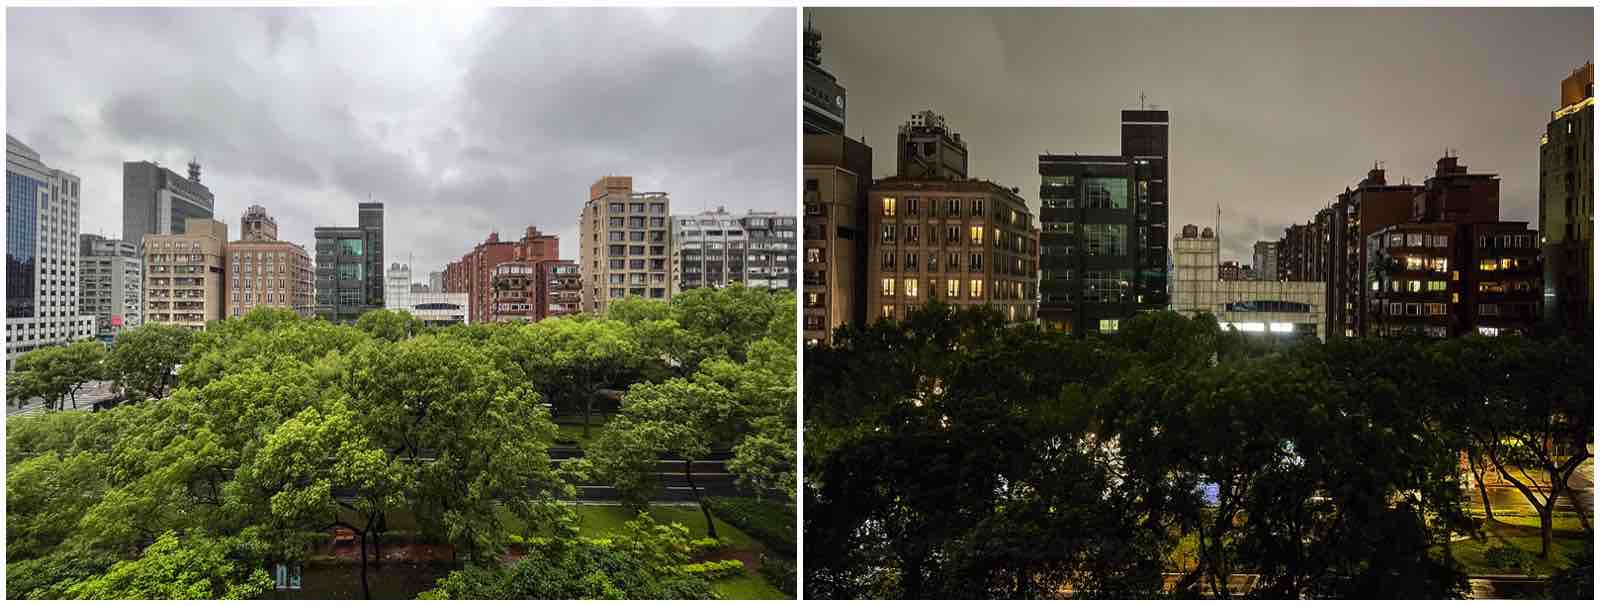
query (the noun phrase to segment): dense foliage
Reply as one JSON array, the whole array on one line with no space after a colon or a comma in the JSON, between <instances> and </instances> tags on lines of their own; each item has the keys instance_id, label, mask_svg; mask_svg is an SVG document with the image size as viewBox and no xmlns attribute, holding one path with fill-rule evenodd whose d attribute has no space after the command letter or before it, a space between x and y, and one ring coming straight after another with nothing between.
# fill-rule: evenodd
<instances>
[{"instance_id":1,"label":"dense foliage","mask_svg":"<svg viewBox=\"0 0 1600 606\"><path fill-rule=\"evenodd\" d=\"M822 598L1032 598L1070 594L1081 597L1229 596L1234 573L1257 574L1249 597L1435 598L1460 596L1467 588L1465 574L1449 555L1449 536L1474 531L1464 507L1462 454L1474 443L1495 464L1560 475L1586 457L1592 419L1591 354L1586 344L1479 338L1449 341L1347 340L1270 349L1218 330L1215 320L1164 313L1137 316L1118 335L1081 339L1008 324L995 312L931 304L903 322L840 330L833 343L806 350L806 596Z\"/></svg>"},{"instance_id":2,"label":"dense foliage","mask_svg":"<svg viewBox=\"0 0 1600 606\"><path fill-rule=\"evenodd\" d=\"M353 326L303 319L284 309L257 308L245 317L213 323L203 333L150 324L121 334L100 367L134 396L127 403L101 411L61 411L7 423L7 537L8 597L250 597L260 590L257 575L271 562L298 562L334 529L347 529L359 540L363 586L370 552L381 562L384 537L392 537L391 518L403 514L421 539L450 545L458 558L493 574L518 532L533 536L559 535L570 521L574 474L556 467L548 453L558 431L551 417L586 410L600 388L662 394L650 401L666 415L655 419L681 435L704 434L703 449L727 449L754 438L789 445L788 460L757 448L737 473L754 486L794 477L792 296L736 289L684 298L686 310L664 305L656 318L571 316L535 323L427 328L403 312L373 311ZM671 399L680 383L724 390L731 411L720 417ZM628 558L603 544L575 547L566 557L575 565ZM25 367L7 379L62 386L66 380L51 379L59 362ZM659 448L612 453L619 465L655 465ZM789 396L789 423L775 422L767 398ZM689 314L708 314L739 322L714 330L703 322L683 323ZM788 352L768 342L782 322L790 323ZM745 312L720 308L760 303L755 333ZM691 595L674 582L662 582L660 596ZM787 355L787 382L772 374ZM48 349L32 353L36 360L61 360ZM613 587L634 587L632 579L611 579Z\"/></svg>"}]
</instances>

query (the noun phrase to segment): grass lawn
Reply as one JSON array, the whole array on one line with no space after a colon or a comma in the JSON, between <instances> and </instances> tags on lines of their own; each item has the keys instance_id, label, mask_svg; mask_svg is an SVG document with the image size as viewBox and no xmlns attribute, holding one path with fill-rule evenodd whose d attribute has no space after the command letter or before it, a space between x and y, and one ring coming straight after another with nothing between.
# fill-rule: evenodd
<instances>
[{"instance_id":1,"label":"grass lawn","mask_svg":"<svg viewBox=\"0 0 1600 606\"><path fill-rule=\"evenodd\" d=\"M557 439L563 442L576 442L580 448L585 448L594 438L598 436L600 431L605 425L610 415L604 413L597 412L590 418L590 435L587 439L583 436L584 428L582 415L570 416L561 416L552 420L557 424L558 432ZM555 446L564 446L568 444L559 443Z\"/></svg>"},{"instance_id":2,"label":"grass lawn","mask_svg":"<svg viewBox=\"0 0 1600 606\"><path fill-rule=\"evenodd\" d=\"M1510 516L1496 515L1496 522L1486 526L1489 537L1483 540L1473 539L1458 541L1451 545L1455 559L1464 565L1469 574L1528 574L1538 576L1547 576L1568 565L1567 556L1581 552L1591 540L1590 535L1582 530L1575 515L1559 515L1554 518L1551 556L1548 561L1537 558L1541 543L1539 518L1532 516ZM1526 571L1493 567L1486 561L1485 552L1492 547L1510 545L1529 553L1533 557L1531 567Z\"/></svg>"},{"instance_id":3,"label":"grass lawn","mask_svg":"<svg viewBox=\"0 0 1600 606\"><path fill-rule=\"evenodd\" d=\"M580 536L598 536L622 531L625 523L632 520L634 515L628 508L619 506L581 504L574 506L580 517ZM680 523L690 528L690 538L702 538L707 536L704 517L697 506L670 506L656 505L649 508L650 515L658 523ZM719 536L731 543L732 548L744 550L764 550L761 544L731 524L713 516Z\"/></svg>"},{"instance_id":4,"label":"grass lawn","mask_svg":"<svg viewBox=\"0 0 1600 606\"><path fill-rule=\"evenodd\" d=\"M712 584L712 588L716 595L723 599L782 600L793 599L775 588L770 584L758 573L751 571L747 571L740 576L717 581Z\"/></svg>"}]
</instances>

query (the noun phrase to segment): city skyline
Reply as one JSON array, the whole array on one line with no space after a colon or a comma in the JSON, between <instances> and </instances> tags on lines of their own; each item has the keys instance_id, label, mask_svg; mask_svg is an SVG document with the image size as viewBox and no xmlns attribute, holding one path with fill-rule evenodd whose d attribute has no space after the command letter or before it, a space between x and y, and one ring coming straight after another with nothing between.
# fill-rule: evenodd
<instances>
[{"instance_id":1,"label":"city skyline","mask_svg":"<svg viewBox=\"0 0 1600 606\"><path fill-rule=\"evenodd\" d=\"M1395 181L1422 183L1446 148L1476 168L1501 175L1503 219L1537 222L1539 134L1559 104L1556 82L1593 57L1592 11L1588 9L1112 9L1064 8L1043 10L891 9L807 9L807 19L822 36L822 63L849 91L845 133L874 147L874 178L893 173L896 129L914 112L930 109L945 116L971 149L971 174L1038 193L1037 155L1116 149L1118 110L1138 109L1141 99L1171 113L1172 163L1169 234L1185 223L1213 226L1222 205L1222 259L1250 262L1254 241L1279 239L1288 225L1305 221L1379 161ZM961 41L962 52L932 59L915 39ZM1481 45L1478 39L1516 39L1516 45ZM1037 195L1025 195L1031 208L1038 209Z\"/></svg>"},{"instance_id":2,"label":"city skyline","mask_svg":"<svg viewBox=\"0 0 1600 606\"><path fill-rule=\"evenodd\" d=\"M505 237L532 225L562 238L562 258L577 258L578 220L589 184L602 175L632 175L641 190L665 190L685 211L719 206L791 212L795 200L793 115L796 13L793 9L531 10L450 7L443 9L8 9L8 131L83 180L82 233L122 238L122 162L152 160L181 174L193 158L203 167L203 182L216 196L215 214L237 238L239 217L249 205L261 204L279 221L282 239L310 247L315 226L346 225L356 203L377 200L388 210L388 259L408 261L416 271L440 271L495 230ZM49 87L37 85L37 74L51 74Z\"/></svg>"}]
</instances>

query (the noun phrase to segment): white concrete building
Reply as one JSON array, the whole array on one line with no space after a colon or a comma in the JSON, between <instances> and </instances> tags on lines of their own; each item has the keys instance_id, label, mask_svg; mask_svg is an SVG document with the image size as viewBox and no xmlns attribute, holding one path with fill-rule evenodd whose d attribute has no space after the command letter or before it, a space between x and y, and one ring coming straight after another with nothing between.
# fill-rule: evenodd
<instances>
[{"instance_id":1,"label":"white concrete building","mask_svg":"<svg viewBox=\"0 0 1600 606\"><path fill-rule=\"evenodd\" d=\"M1195 225L1186 225L1173 245L1174 268L1171 293L1171 309L1190 317L1205 311L1214 316L1225 330L1231 329L1277 337L1314 337L1325 341L1326 326L1322 308L1326 286L1321 282L1257 281L1222 281L1218 275L1219 242L1209 227L1199 234Z\"/></svg>"},{"instance_id":2,"label":"white concrete building","mask_svg":"<svg viewBox=\"0 0 1600 606\"><path fill-rule=\"evenodd\" d=\"M676 295L691 289L705 287L717 288L739 283L751 288L796 290L797 241L795 235L796 217L769 211L749 211L743 214L734 214L719 206L715 209L692 215L673 215L671 221L674 230L671 239L672 293Z\"/></svg>"},{"instance_id":3,"label":"white concrete building","mask_svg":"<svg viewBox=\"0 0 1600 606\"><path fill-rule=\"evenodd\" d=\"M385 273L385 309L405 311L428 325L468 324L468 293L418 292L412 288L410 267L406 264L392 263Z\"/></svg>"},{"instance_id":4,"label":"white concrete building","mask_svg":"<svg viewBox=\"0 0 1600 606\"><path fill-rule=\"evenodd\" d=\"M17 355L42 347L93 338L95 331L95 316L81 314L79 308L79 256L80 179L76 175L46 166L36 151L8 135L7 150L6 250L7 254L6 363L8 370Z\"/></svg>"}]
</instances>

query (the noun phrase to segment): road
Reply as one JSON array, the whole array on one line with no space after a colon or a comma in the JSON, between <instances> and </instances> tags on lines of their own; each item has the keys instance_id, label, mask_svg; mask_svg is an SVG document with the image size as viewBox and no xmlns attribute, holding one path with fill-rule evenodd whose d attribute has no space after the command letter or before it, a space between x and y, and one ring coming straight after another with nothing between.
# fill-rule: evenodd
<instances>
[{"instance_id":1,"label":"road","mask_svg":"<svg viewBox=\"0 0 1600 606\"><path fill-rule=\"evenodd\" d=\"M112 381L96 381L85 384L79 391L77 395L77 410L91 410L94 403L116 399L117 395L114 391ZM40 398L33 398L18 407L7 406L6 413L7 418L16 418L40 415L50 410L44 401ZM73 410L73 400L69 397L63 401L64 410Z\"/></svg>"},{"instance_id":2,"label":"road","mask_svg":"<svg viewBox=\"0 0 1600 606\"><path fill-rule=\"evenodd\" d=\"M727 472L723 461L703 461L696 463L694 477L696 485L700 488L703 496L755 496L751 492L738 485L732 474ZM683 504L695 502L693 494L682 472L683 464L681 460L664 459L657 462L657 473L662 481L662 489L652 500L659 504ZM609 503L619 501L619 494L615 488L604 485L578 485L576 500L583 502ZM335 489L334 493L336 497L343 499L355 497L355 492ZM561 457L552 452L552 459L558 461L572 456Z\"/></svg>"},{"instance_id":3,"label":"road","mask_svg":"<svg viewBox=\"0 0 1600 606\"><path fill-rule=\"evenodd\" d=\"M1498 474L1493 479L1485 478L1490 502L1497 513L1512 513L1532 516L1536 514L1532 506L1518 489L1508 482L1498 479ZM1594 511L1594 459L1590 458L1578 467L1570 478L1568 486L1576 497L1576 502L1592 515ZM1468 504L1476 508L1482 508L1481 497L1476 486L1468 475L1468 488L1466 492L1469 499ZM1573 499L1566 495L1556 500L1556 512L1574 512ZM1533 477L1543 479L1542 474L1534 473ZM1594 452L1591 444L1589 452Z\"/></svg>"}]
</instances>

